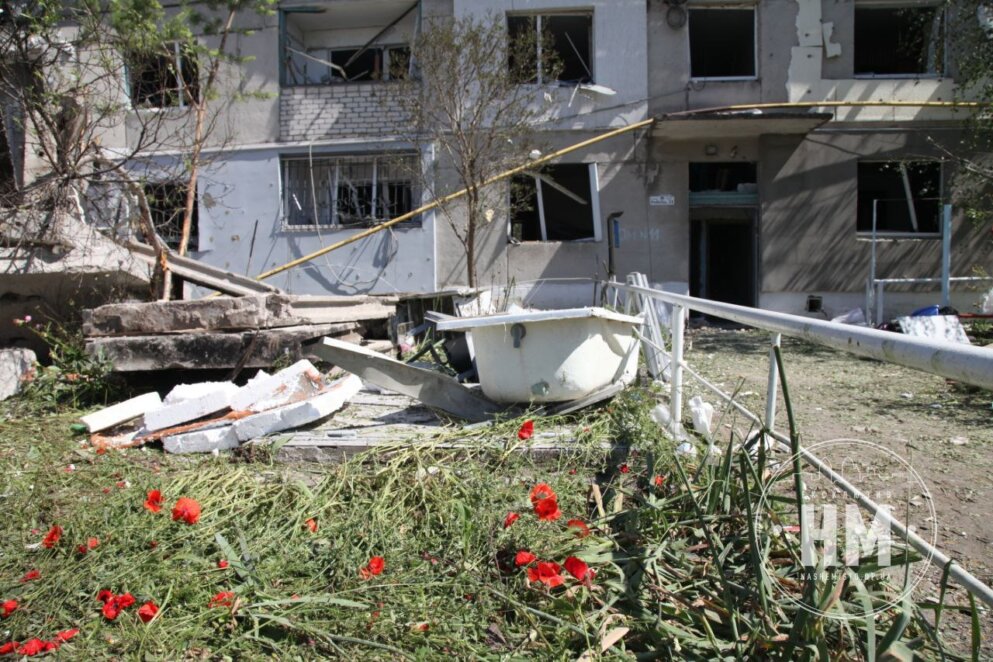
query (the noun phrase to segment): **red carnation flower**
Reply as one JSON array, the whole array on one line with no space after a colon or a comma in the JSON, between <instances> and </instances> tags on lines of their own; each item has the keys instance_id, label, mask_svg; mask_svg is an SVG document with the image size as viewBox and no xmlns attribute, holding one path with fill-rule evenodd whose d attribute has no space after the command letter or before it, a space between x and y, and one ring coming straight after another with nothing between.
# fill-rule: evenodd
<instances>
[{"instance_id":1,"label":"red carnation flower","mask_svg":"<svg viewBox=\"0 0 993 662\"><path fill-rule=\"evenodd\" d=\"M80 632L79 628L74 628L66 630L60 632L55 635L55 641L62 643L68 642L79 634Z\"/></svg>"},{"instance_id":2,"label":"red carnation flower","mask_svg":"<svg viewBox=\"0 0 993 662\"><path fill-rule=\"evenodd\" d=\"M46 650L46 643L36 637L23 643L16 650L17 654L27 656L34 656Z\"/></svg>"},{"instance_id":3,"label":"red carnation flower","mask_svg":"<svg viewBox=\"0 0 993 662\"><path fill-rule=\"evenodd\" d=\"M18 609L19 605L18 601L13 599L5 601L0 606L1 611L0 613L0 617L5 618L9 617L12 613Z\"/></svg>"},{"instance_id":4,"label":"red carnation flower","mask_svg":"<svg viewBox=\"0 0 993 662\"><path fill-rule=\"evenodd\" d=\"M504 520L503 525L504 529L508 528L521 517L517 512L508 512Z\"/></svg>"},{"instance_id":5,"label":"red carnation flower","mask_svg":"<svg viewBox=\"0 0 993 662\"><path fill-rule=\"evenodd\" d=\"M625 474L629 473L630 469L628 465L626 464L621 464L619 468L620 473Z\"/></svg>"},{"instance_id":6,"label":"red carnation flower","mask_svg":"<svg viewBox=\"0 0 993 662\"><path fill-rule=\"evenodd\" d=\"M590 532L588 525L579 519L570 519L567 523L567 527L577 529L576 535L582 538L589 536Z\"/></svg>"},{"instance_id":7,"label":"red carnation flower","mask_svg":"<svg viewBox=\"0 0 993 662\"><path fill-rule=\"evenodd\" d=\"M310 518L306 520L305 524L311 533L316 533L318 530L318 524L315 518Z\"/></svg>"},{"instance_id":8,"label":"red carnation flower","mask_svg":"<svg viewBox=\"0 0 993 662\"><path fill-rule=\"evenodd\" d=\"M199 520L201 513L201 509L200 505L196 500L185 497L180 497L177 501L172 510L172 517L173 521L183 521L190 525L196 524Z\"/></svg>"},{"instance_id":9,"label":"red carnation flower","mask_svg":"<svg viewBox=\"0 0 993 662\"><path fill-rule=\"evenodd\" d=\"M223 559L220 559L217 563L217 567L222 570L228 568L229 564L227 560Z\"/></svg>"},{"instance_id":10,"label":"red carnation flower","mask_svg":"<svg viewBox=\"0 0 993 662\"><path fill-rule=\"evenodd\" d=\"M77 550L80 554L85 555L89 551L94 549L99 546L100 542L98 538L92 537L88 539L86 545L82 544L78 545Z\"/></svg>"},{"instance_id":11,"label":"red carnation flower","mask_svg":"<svg viewBox=\"0 0 993 662\"><path fill-rule=\"evenodd\" d=\"M20 580L21 583L26 583L35 580L40 579L41 575L37 569L32 569L27 572Z\"/></svg>"},{"instance_id":12,"label":"red carnation flower","mask_svg":"<svg viewBox=\"0 0 993 662\"><path fill-rule=\"evenodd\" d=\"M97 600L105 604L110 601L114 599L114 594L110 591L106 589L103 589L98 592L97 596Z\"/></svg>"},{"instance_id":13,"label":"red carnation flower","mask_svg":"<svg viewBox=\"0 0 993 662\"><path fill-rule=\"evenodd\" d=\"M56 545L60 539L63 532L63 529L58 525L53 525L46 534L42 542L43 547L50 549Z\"/></svg>"},{"instance_id":14,"label":"red carnation flower","mask_svg":"<svg viewBox=\"0 0 993 662\"><path fill-rule=\"evenodd\" d=\"M542 500L547 499L557 500L557 496L553 489L546 483L539 483L532 488L529 496L533 505Z\"/></svg>"},{"instance_id":15,"label":"red carnation flower","mask_svg":"<svg viewBox=\"0 0 993 662\"><path fill-rule=\"evenodd\" d=\"M158 606L152 601L148 601L139 608L137 612L138 616L143 623L147 623L154 619L159 610Z\"/></svg>"},{"instance_id":16,"label":"red carnation flower","mask_svg":"<svg viewBox=\"0 0 993 662\"><path fill-rule=\"evenodd\" d=\"M662 487L665 481L665 476L660 475L656 475L653 479L653 484L657 487Z\"/></svg>"},{"instance_id":17,"label":"red carnation flower","mask_svg":"<svg viewBox=\"0 0 993 662\"><path fill-rule=\"evenodd\" d=\"M540 521L554 521L560 518L562 514L558 506L556 498L547 498L539 501L534 505L534 511Z\"/></svg>"},{"instance_id":18,"label":"red carnation flower","mask_svg":"<svg viewBox=\"0 0 993 662\"><path fill-rule=\"evenodd\" d=\"M586 563L574 556L570 556L565 560L563 565L568 572L574 576L577 580L582 581L591 580L594 574L589 568Z\"/></svg>"},{"instance_id":19,"label":"red carnation flower","mask_svg":"<svg viewBox=\"0 0 993 662\"><path fill-rule=\"evenodd\" d=\"M385 567L385 559L380 556L374 556L369 561L366 566L360 569L360 575L362 579L368 579L374 576L380 575L383 571Z\"/></svg>"},{"instance_id":20,"label":"red carnation flower","mask_svg":"<svg viewBox=\"0 0 993 662\"><path fill-rule=\"evenodd\" d=\"M224 606L231 607L234 601L235 595L232 591L218 592L208 603L208 608L220 607Z\"/></svg>"},{"instance_id":21,"label":"red carnation flower","mask_svg":"<svg viewBox=\"0 0 993 662\"><path fill-rule=\"evenodd\" d=\"M14 652L20 644L16 641L10 641L0 646L0 656L10 654Z\"/></svg>"},{"instance_id":22,"label":"red carnation flower","mask_svg":"<svg viewBox=\"0 0 993 662\"><path fill-rule=\"evenodd\" d=\"M162 505L162 496L161 491L156 489L147 492L147 497L144 503L144 507L151 512L155 513L160 512Z\"/></svg>"},{"instance_id":23,"label":"red carnation flower","mask_svg":"<svg viewBox=\"0 0 993 662\"><path fill-rule=\"evenodd\" d=\"M525 440L529 439L533 436L534 432L534 425L533 420L528 419L520 427L517 434L519 440Z\"/></svg>"},{"instance_id":24,"label":"red carnation flower","mask_svg":"<svg viewBox=\"0 0 993 662\"><path fill-rule=\"evenodd\" d=\"M529 567L527 571L529 581L535 582L540 581L550 588L554 588L563 584L564 580L560 574L561 566L554 562L539 561L535 567Z\"/></svg>"},{"instance_id":25,"label":"red carnation flower","mask_svg":"<svg viewBox=\"0 0 993 662\"><path fill-rule=\"evenodd\" d=\"M515 559L515 565L519 567L528 565L536 560L537 558L534 554L526 550L521 550L517 552Z\"/></svg>"}]
</instances>

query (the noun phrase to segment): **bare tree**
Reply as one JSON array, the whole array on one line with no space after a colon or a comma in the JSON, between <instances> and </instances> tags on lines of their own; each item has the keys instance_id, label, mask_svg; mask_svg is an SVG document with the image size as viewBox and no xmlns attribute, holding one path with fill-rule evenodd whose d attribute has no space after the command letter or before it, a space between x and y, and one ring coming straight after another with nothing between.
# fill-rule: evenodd
<instances>
[{"instance_id":1,"label":"bare tree","mask_svg":"<svg viewBox=\"0 0 993 662\"><path fill-rule=\"evenodd\" d=\"M431 21L416 39L412 47L413 74L402 84L398 99L417 143L432 143L454 171L456 182L435 181L434 177L422 176L422 183L436 197L442 197L451 189L464 188L468 191L463 204L445 204L440 209L464 250L468 285L474 288L478 283L476 261L480 229L509 205L509 195L488 195L483 189L484 182L512 166L520 164L537 144L535 126L542 118L542 97L529 81L536 80L537 67L542 65L553 80L556 63L549 58L539 63L536 33L523 33L510 39L505 21L497 14L481 18L471 16Z\"/></svg>"}]
</instances>

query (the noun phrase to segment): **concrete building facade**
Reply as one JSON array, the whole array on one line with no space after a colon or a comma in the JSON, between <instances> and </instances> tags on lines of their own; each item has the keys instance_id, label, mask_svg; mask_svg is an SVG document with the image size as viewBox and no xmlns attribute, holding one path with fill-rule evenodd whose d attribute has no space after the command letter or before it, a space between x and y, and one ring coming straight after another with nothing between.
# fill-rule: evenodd
<instances>
[{"instance_id":1,"label":"concrete building facade","mask_svg":"<svg viewBox=\"0 0 993 662\"><path fill-rule=\"evenodd\" d=\"M654 116L654 127L619 136L566 156L533 185L538 206L528 215L501 213L484 227L477 264L480 284L500 286L541 279L561 279L563 303L587 303L590 289L568 282L606 276L608 217L621 212L614 238L617 274L644 271L652 282L707 297L801 314L832 315L862 305L873 252L877 277L937 277L941 260L940 208L952 201L950 151L958 150L966 112L943 104L958 99L945 6L912 0L666 0L318 0L283 4L276 16L240 18L253 34L238 36L237 52L251 61L226 68L228 98L211 139L214 152L197 188L197 229L191 255L214 266L254 276L428 202L428 192L409 174L416 169L449 178L448 164L430 146L411 142L390 80L409 63L412 38L432 19L473 15L549 33L569 72L556 81L533 82L535 98L547 107L539 129L553 150ZM452 230L430 212L272 278L270 282L293 293L431 292L466 285L465 257ZM972 225L955 206L952 227L952 275L993 268L988 230ZM937 300L931 289L889 295L887 314ZM138 123L132 121L107 134L105 145L122 149L135 139ZM165 150L150 160L163 167L182 157ZM953 301L968 310L974 293L962 292ZM133 113L171 113L171 108L146 107ZM497 184L492 195L511 196L509 185Z\"/></svg>"}]
</instances>

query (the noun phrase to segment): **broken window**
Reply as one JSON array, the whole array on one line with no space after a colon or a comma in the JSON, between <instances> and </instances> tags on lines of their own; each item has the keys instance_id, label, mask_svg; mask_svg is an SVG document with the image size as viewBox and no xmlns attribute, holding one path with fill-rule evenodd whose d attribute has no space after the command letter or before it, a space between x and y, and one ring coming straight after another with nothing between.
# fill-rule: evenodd
<instances>
[{"instance_id":1,"label":"broken window","mask_svg":"<svg viewBox=\"0 0 993 662\"><path fill-rule=\"evenodd\" d=\"M193 54L184 50L178 42L167 46L165 52L133 53L127 57L130 92L132 103L135 108L152 108L183 107L199 101L199 89L197 60Z\"/></svg>"},{"instance_id":2,"label":"broken window","mask_svg":"<svg viewBox=\"0 0 993 662\"><path fill-rule=\"evenodd\" d=\"M939 220L941 197L941 164L936 161L909 161L905 162L862 162L858 164L857 232L872 233L874 219L877 233L935 234L939 232Z\"/></svg>"},{"instance_id":3,"label":"broken window","mask_svg":"<svg viewBox=\"0 0 993 662\"><path fill-rule=\"evenodd\" d=\"M186 182L161 182L147 183L144 189L153 225L159 235L171 249L177 250L180 244L183 219L188 188ZM198 205L195 197L191 221L190 238L188 246L195 249L198 245Z\"/></svg>"},{"instance_id":4,"label":"broken window","mask_svg":"<svg viewBox=\"0 0 993 662\"><path fill-rule=\"evenodd\" d=\"M282 173L284 221L287 226L351 226L372 225L401 216L414 208L412 177L417 163L416 155L368 157L349 156L313 158L303 157L284 157L281 162Z\"/></svg>"},{"instance_id":5,"label":"broken window","mask_svg":"<svg viewBox=\"0 0 993 662\"><path fill-rule=\"evenodd\" d=\"M689 176L690 192L728 192L751 193L755 192L757 185L757 171L755 162L690 162Z\"/></svg>"},{"instance_id":6,"label":"broken window","mask_svg":"<svg viewBox=\"0 0 993 662\"><path fill-rule=\"evenodd\" d=\"M596 164L557 164L546 166L537 174L515 176L511 182L511 237L517 241L563 241L596 240L600 238L598 193Z\"/></svg>"},{"instance_id":7,"label":"broken window","mask_svg":"<svg viewBox=\"0 0 993 662\"><path fill-rule=\"evenodd\" d=\"M752 78L756 76L755 8L713 8L703 9L691 8L689 12L690 72L692 78Z\"/></svg>"},{"instance_id":8,"label":"broken window","mask_svg":"<svg viewBox=\"0 0 993 662\"><path fill-rule=\"evenodd\" d=\"M0 113L0 201L2 201L8 196L16 191L17 185L14 167L9 144L7 138L7 133L3 115L4 114Z\"/></svg>"},{"instance_id":9,"label":"broken window","mask_svg":"<svg viewBox=\"0 0 993 662\"><path fill-rule=\"evenodd\" d=\"M912 7L856 7L854 22L854 74L868 76L897 76L936 75L943 73L944 57L943 51L944 11L938 6L916 6Z\"/></svg>"},{"instance_id":10,"label":"broken window","mask_svg":"<svg viewBox=\"0 0 993 662\"><path fill-rule=\"evenodd\" d=\"M528 72L521 76L521 82L542 84L555 82L582 84L593 82L593 18L591 13L557 13L545 15L508 15L508 33L513 42L526 44L527 53L523 54L511 48L509 65L512 71L518 72L523 69ZM521 64L515 60L519 57L528 59Z\"/></svg>"},{"instance_id":11,"label":"broken window","mask_svg":"<svg viewBox=\"0 0 993 662\"><path fill-rule=\"evenodd\" d=\"M297 86L369 81L385 81L405 78L409 73L411 58L410 43L416 28L418 4L392 1L366 2L323 7L294 7L281 11L281 30L282 56L281 79L283 85Z\"/></svg>"}]
</instances>

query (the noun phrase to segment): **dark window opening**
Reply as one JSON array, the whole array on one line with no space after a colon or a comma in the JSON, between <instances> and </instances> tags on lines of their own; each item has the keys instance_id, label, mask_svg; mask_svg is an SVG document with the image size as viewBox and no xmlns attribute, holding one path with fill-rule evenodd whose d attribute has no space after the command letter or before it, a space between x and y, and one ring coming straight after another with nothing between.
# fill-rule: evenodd
<instances>
[{"instance_id":1,"label":"dark window opening","mask_svg":"<svg viewBox=\"0 0 993 662\"><path fill-rule=\"evenodd\" d=\"M579 14L523 15L508 15L508 31L512 45L509 56L509 68L522 83L545 83L558 82L570 84L593 83L593 23L592 14ZM524 44L524 48L514 48L513 44Z\"/></svg>"},{"instance_id":2,"label":"dark window opening","mask_svg":"<svg viewBox=\"0 0 993 662\"><path fill-rule=\"evenodd\" d=\"M591 240L596 238L596 203L595 188L591 183L590 164L560 164L545 167L536 175L524 175L513 178L511 185L511 237L518 241L566 241Z\"/></svg>"},{"instance_id":3,"label":"dark window opening","mask_svg":"<svg viewBox=\"0 0 993 662\"><path fill-rule=\"evenodd\" d=\"M414 200L412 178L417 157L407 155L394 158L379 157L299 158L284 158L281 163L283 182L283 203L286 226L352 226L373 225L411 212Z\"/></svg>"},{"instance_id":4,"label":"dark window opening","mask_svg":"<svg viewBox=\"0 0 993 662\"><path fill-rule=\"evenodd\" d=\"M169 46L172 52L133 54L128 57L128 67L131 98L134 108L153 108L182 107L199 101L198 67L196 58L192 54L186 53L176 44Z\"/></svg>"},{"instance_id":5,"label":"dark window opening","mask_svg":"<svg viewBox=\"0 0 993 662\"><path fill-rule=\"evenodd\" d=\"M757 171L756 164L752 162L699 162L690 164L689 176L690 192L754 192L757 180Z\"/></svg>"},{"instance_id":6,"label":"dark window opening","mask_svg":"<svg viewBox=\"0 0 993 662\"><path fill-rule=\"evenodd\" d=\"M4 115L0 114L0 201L17 191L17 185L15 177L15 172L3 116Z\"/></svg>"},{"instance_id":7,"label":"dark window opening","mask_svg":"<svg viewBox=\"0 0 993 662\"><path fill-rule=\"evenodd\" d=\"M940 74L943 70L943 10L938 7L906 7L902 8L856 8L854 28L854 75L905 75Z\"/></svg>"},{"instance_id":8,"label":"dark window opening","mask_svg":"<svg viewBox=\"0 0 993 662\"><path fill-rule=\"evenodd\" d=\"M857 232L872 233L875 208L876 228L877 233L938 233L941 197L941 164L935 161L919 162L866 162L858 164ZM911 207L908 203L907 188L908 183L914 214L910 214Z\"/></svg>"},{"instance_id":9,"label":"dark window opening","mask_svg":"<svg viewBox=\"0 0 993 662\"><path fill-rule=\"evenodd\" d=\"M181 238L182 225L186 201L187 184L181 182L160 182L146 184L144 189L153 225L159 235L172 250L178 250ZM188 247L194 251L198 245L198 204L195 196L191 221L190 236Z\"/></svg>"},{"instance_id":10,"label":"dark window opening","mask_svg":"<svg viewBox=\"0 0 993 662\"><path fill-rule=\"evenodd\" d=\"M755 9L689 9L689 26L691 78L719 78L752 77L756 76L755 61Z\"/></svg>"},{"instance_id":11,"label":"dark window opening","mask_svg":"<svg viewBox=\"0 0 993 662\"><path fill-rule=\"evenodd\" d=\"M358 49L341 49L331 50L329 60L336 67L329 67L330 80L346 80L351 82L381 80L393 80L406 78L410 60L410 48L405 46L379 48L369 48L362 52Z\"/></svg>"}]
</instances>

